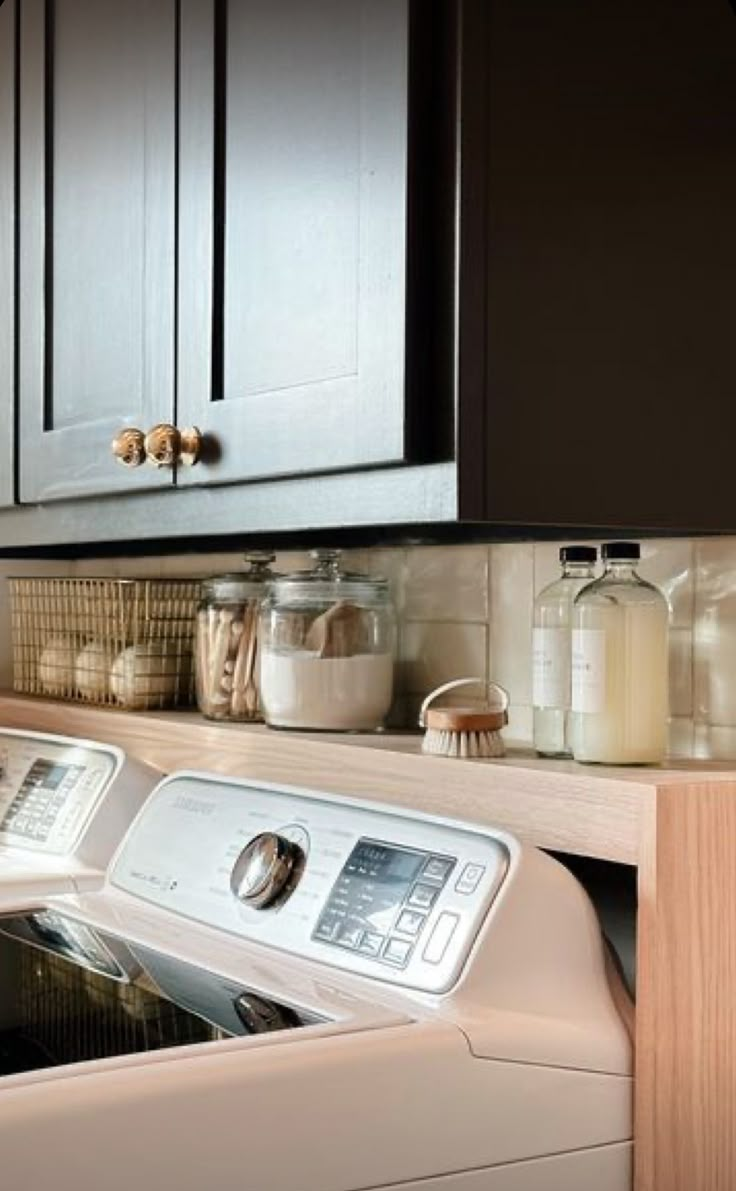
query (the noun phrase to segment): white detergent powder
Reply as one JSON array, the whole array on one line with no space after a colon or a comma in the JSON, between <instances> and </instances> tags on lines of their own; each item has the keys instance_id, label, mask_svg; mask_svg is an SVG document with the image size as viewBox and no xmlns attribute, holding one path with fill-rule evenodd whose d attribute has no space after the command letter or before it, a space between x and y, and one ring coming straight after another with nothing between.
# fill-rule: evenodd
<instances>
[{"instance_id":1,"label":"white detergent powder","mask_svg":"<svg viewBox=\"0 0 736 1191\"><path fill-rule=\"evenodd\" d=\"M354 655L349 657L325 658L311 652L280 654L265 650L261 658L260 685L262 707L267 723L282 727L333 730L363 730L380 728L391 705L393 685L393 659L391 653Z\"/></svg>"}]
</instances>

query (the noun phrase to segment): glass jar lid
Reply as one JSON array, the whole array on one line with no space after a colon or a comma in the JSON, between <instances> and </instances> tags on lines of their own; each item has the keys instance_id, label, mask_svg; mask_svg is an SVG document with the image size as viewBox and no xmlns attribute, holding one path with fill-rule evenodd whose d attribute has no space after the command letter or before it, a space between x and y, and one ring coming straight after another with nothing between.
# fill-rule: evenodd
<instances>
[{"instance_id":1,"label":"glass jar lid","mask_svg":"<svg viewBox=\"0 0 736 1191\"><path fill-rule=\"evenodd\" d=\"M275 560L275 554L265 551L253 550L245 554L245 560L250 564L249 569L243 572L236 572L209 577L202 582L202 598L206 601L222 601L233 602L263 598L269 586L280 577L269 565Z\"/></svg>"},{"instance_id":2,"label":"glass jar lid","mask_svg":"<svg viewBox=\"0 0 736 1191\"><path fill-rule=\"evenodd\" d=\"M272 598L276 603L289 600L324 602L335 600L348 600L356 602L389 602L389 586L387 578L342 570L340 566L341 551L332 549L314 549L309 555L316 561L313 569L297 571L279 578L273 583Z\"/></svg>"}]
</instances>

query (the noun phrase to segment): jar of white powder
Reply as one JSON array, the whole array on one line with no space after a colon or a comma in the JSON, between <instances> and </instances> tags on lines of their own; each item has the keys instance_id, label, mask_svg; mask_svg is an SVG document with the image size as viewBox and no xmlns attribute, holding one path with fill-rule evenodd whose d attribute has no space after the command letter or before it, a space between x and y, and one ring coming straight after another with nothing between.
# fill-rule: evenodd
<instances>
[{"instance_id":1,"label":"jar of white powder","mask_svg":"<svg viewBox=\"0 0 736 1191\"><path fill-rule=\"evenodd\" d=\"M315 568L279 578L272 585L260 613L260 699L265 721L271 727L336 731L368 731L382 727L392 702L396 620L386 579L340 570L340 551L315 550Z\"/></svg>"}]
</instances>

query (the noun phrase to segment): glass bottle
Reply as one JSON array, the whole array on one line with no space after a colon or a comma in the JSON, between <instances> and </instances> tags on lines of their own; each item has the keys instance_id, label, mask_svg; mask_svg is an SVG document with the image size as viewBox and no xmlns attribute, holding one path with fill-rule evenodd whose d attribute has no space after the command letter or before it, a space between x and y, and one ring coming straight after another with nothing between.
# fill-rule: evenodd
<instances>
[{"instance_id":1,"label":"glass bottle","mask_svg":"<svg viewBox=\"0 0 736 1191\"><path fill-rule=\"evenodd\" d=\"M263 718L260 709L258 673L258 630L260 606L272 582L279 577L269 567L275 555L261 551L251 551L244 556L250 565L248 571L214 576L203 581L197 616L195 652L195 679L197 702L200 710L208 720L255 721Z\"/></svg>"},{"instance_id":2,"label":"glass bottle","mask_svg":"<svg viewBox=\"0 0 736 1191\"><path fill-rule=\"evenodd\" d=\"M637 574L635 567L641 553L637 543L616 542L603 545L604 574L579 593L574 604L572 642L572 706L575 717L572 745L575 760L616 764L657 763L664 758L667 741L668 695L668 603L660 591Z\"/></svg>"},{"instance_id":3,"label":"glass bottle","mask_svg":"<svg viewBox=\"0 0 736 1191\"><path fill-rule=\"evenodd\" d=\"M314 550L315 568L284 576L274 583L263 606L260 619L261 667L260 673L262 705L267 724L272 727L337 731L375 730L382 726L392 703L396 619L386 579L341 570L338 550Z\"/></svg>"},{"instance_id":4,"label":"glass bottle","mask_svg":"<svg viewBox=\"0 0 736 1191\"><path fill-rule=\"evenodd\" d=\"M573 604L578 593L594 579L594 569L597 558L597 548L588 546L568 546L560 549L561 577L543 589L536 598L534 609L533 664L534 745L541 756L562 757L572 756L570 744L570 712L571 690L570 663Z\"/></svg>"}]
</instances>

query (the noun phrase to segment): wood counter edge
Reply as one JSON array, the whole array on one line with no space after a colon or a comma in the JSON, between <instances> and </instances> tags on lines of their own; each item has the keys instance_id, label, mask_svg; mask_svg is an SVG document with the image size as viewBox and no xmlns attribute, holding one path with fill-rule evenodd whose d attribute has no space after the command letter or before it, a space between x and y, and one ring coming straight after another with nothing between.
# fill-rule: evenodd
<instances>
[{"instance_id":1,"label":"wood counter edge","mask_svg":"<svg viewBox=\"0 0 736 1191\"><path fill-rule=\"evenodd\" d=\"M500 760L462 760L422 756L420 734L347 735L273 731L261 725L220 724L204 720L197 712L127 712L0 693L0 726L67 734L117 745L164 772L180 769L210 770L225 775L283 782L417 808L429 812L504 828L536 846L631 864L638 864L644 811L659 788L736 780L736 768L682 764L668 768L614 768L544 760L519 750Z\"/></svg>"}]
</instances>

